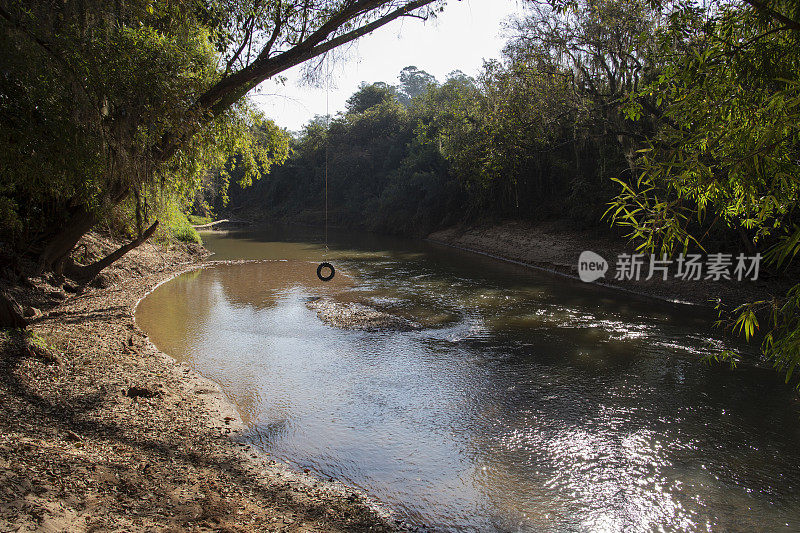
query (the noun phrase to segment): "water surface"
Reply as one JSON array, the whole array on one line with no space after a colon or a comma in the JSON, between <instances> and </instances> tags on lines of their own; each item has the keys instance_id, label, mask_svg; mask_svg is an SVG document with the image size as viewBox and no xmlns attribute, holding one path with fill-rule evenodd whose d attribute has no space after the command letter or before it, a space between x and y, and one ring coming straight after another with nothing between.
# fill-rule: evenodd
<instances>
[{"instance_id":1,"label":"water surface","mask_svg":"<svg viewBox=\"0 0 800 533\"><path fill-rule=\"evenodd\" d=\"M249 423L248 439L292 466L363 489L412 523L450 531L503 531L800 530L800 407L793 393L770 371L746 365L734 371L701 364L702 355L737 344L712 330L713 313L682 306L662 304L449 249L423 243L361 235L334 235L327 253L313 231L285 230L204 238L217 259L265 259L258 263L218 266L182 275L158 288L137 308L137 321L159 348L220 383ZM363 302L414 320L425 327L413 332L342 331L322 323L304 303L316 295ZM324 258L338 266L337 278L327 285L316 280L316 263Z\"/></svg>"}]
</instances>

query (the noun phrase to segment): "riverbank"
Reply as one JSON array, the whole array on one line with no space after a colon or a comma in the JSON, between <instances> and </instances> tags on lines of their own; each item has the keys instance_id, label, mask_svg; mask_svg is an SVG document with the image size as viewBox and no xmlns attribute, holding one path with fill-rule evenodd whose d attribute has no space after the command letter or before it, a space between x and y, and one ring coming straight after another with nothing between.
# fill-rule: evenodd
<instances>
[{"instance_id":1,"label":"riverbank","mask_svg":"<svg viewBox=\"0 0 800 533\"><path fill-rule=\"evenodd\" d=\"M165 250L147 242L114 265L93 286L83 290L68 283L52 285L49 279L31 279L25 286L5 287L28 309L34 343L48 346L45 352L24 351L25 340L11 331L0 335L0 531L390 531L395 526L363 497L337 483L324 482L288 469L239 440L245 425L216 385L157 350L134 324L133 311L137 302L157 285L182 272L204 266L207 254L200 246L174 245ZM82 250L99 253L116 244L92 235Z\"/></svg>"},{"instance_id":2,"label":"riverbank","mask_svg":"<svg viewBox=\"0 0 800 533\"><path fill-rule=\"evenodd\" d=\"M578 258L582 251L589 250L599 254L609 262L609 273L595 284L645 297L671 302L714 307L719 300L729 309L746 302L769 298L773 295L784 295L791 285L790 281L777 279L750 281L687 281L669 278L665 281L657 277L646 281L646 266L640 281L613 279L614 266L617 256L624 253L637 253L623 238L616 238L604 232L568 230L556 223L533 224L514 221L489 225L452 227L432 233L426 239L431 242L522 264L537 269L578 280Z\"/></svg>"}]
</instances>

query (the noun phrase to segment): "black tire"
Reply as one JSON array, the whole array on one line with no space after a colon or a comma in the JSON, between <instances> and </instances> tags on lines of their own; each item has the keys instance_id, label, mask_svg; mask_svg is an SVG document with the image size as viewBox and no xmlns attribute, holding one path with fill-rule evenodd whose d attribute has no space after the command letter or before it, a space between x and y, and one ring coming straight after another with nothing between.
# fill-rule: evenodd
<instances>
[{"instance_id":1,"label":"black tire","mask_svg":"<svg viewBox=\"0 0 800 533\"><path fill-rule=\"evenodd\" d=\"M317 271L317 275L320 280L324 282L330 281L335 276L335 269L330 263L324 262L318 266ZM330 269L330 276L323 276L321 271L325 268Z\"/></svg>"}]
</instances>

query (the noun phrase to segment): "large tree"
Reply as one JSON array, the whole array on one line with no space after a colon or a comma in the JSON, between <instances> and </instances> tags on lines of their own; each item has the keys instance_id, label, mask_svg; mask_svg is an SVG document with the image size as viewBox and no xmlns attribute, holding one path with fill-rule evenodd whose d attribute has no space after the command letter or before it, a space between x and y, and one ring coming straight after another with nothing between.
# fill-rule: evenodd
<instances>
[{"instance_id":1,"label":"large tree","mask_svg":"<svg viewBox=\"0 0 800 533\"><path fill-rule=\"evenodd\" d=\"M60 269L80 238L112 208L149 188L171 180L178 189L196 177L198 169L219 157L219 150L238 151L254 173L286 154L276 127L257 114L244 97L262 82L292 67L311 61L402 16L427 18L442 8L439 0L193 0L182 2L163 0L130 0L122 3L93 0L8 0L0 2L0 39L3 68L0 78L0 170L4 177L0 189L0 213L8 216L7 233L16 234L27 252L36 254L43 269Z\"/></svg>"}]
</instances>

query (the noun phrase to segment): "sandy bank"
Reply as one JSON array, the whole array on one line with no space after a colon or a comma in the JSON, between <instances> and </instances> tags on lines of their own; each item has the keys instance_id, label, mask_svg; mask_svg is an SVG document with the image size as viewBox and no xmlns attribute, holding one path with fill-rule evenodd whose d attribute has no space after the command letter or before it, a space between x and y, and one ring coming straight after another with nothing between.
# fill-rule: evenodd
<instances>
[{"instance_id":1,"label":"sandy bank","mask_svg":"<svg viewBox=\"0 0 800 533\"><path fill-rule=\"evenodd\" d=\"M536 225L522 222L507 222L491 225L448 228L431 234L426 239L432 242L519 263L580 281L578 277L578 258L581 252L588 250L598 253L610 263L612 270L617 256L623 253L635 253L633 249L624 239L593 231L566 230L553 223ZM744 302L769 298L773 294L784 294L791 284L787 280L729 281L688 281L673 279L662 280L656 277L648 281L614 280L613 273L595 282L600 285L629 292L638 296L655 298L661 300L713 307L719 299L729 308Z\"/></svg>"},{"instance_id":2,"label":"sandy bank","mask_svg":"<svg viewBox=\"0 0 800 533\"><path fill-rule=\"evenodd\" d=\"M14 295L37 314L30 329L58 354L55 362L21 354L15 334L0 333L0 531L391 531L394 524L361 496L336 483L323 482L292 471L237 440L243 429L242 421L215 384L156 350L133 322L134 304L156 285L185 270L201 267L205 255L202 249L177 246L165 251L147 243L124 258L98 285L110 285L76 294L38 278ZM89 246L110 248L113 244L94 237Z\"/></svg>"}]
</instances>

